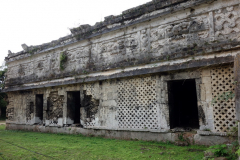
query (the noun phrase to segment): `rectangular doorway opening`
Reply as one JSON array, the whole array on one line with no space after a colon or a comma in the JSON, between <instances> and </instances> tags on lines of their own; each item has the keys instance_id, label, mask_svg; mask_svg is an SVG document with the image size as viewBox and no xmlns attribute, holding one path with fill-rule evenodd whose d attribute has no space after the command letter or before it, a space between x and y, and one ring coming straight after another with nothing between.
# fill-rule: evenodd
<instances>
[{"instance_id":1,"label":"rectangular doorway opening","mask_svg":"<svg viewBox=\"0 0 240 160\"><path fill-rule=\"evenodd\" d=\"M43 94L37 94L36 97L36 115L35 113L36 117L38 117L41 122L43 119Z\"/></svg>"},{"instance_id":2,"label":"rectangular doorway opening","mask_svg":"<svg viewBox=\"0 0 240 160\"><path fill-rule=\"evenodd\" d=\"M81 108L80 101L80 92L76 91L77 92L73 91L75 92L67 92L67 124L80 124L80 106Z\"/></svg>"},{"instance_id":3,"label":"rectangular doorway opening","mask_svg":"<svg viewBox=\"0 0 240 160\"><path fill-rule=\"evenodd\" d=\"M198 108L197 103L197 98L196 83L194 79L188 79L186 80L181 80L169 81L168 84L168 89L169 105L170 123L170 127L171 129L179 127L182 128L192 128L196 129L199 128Z\"/></svg>"}]
</instances>

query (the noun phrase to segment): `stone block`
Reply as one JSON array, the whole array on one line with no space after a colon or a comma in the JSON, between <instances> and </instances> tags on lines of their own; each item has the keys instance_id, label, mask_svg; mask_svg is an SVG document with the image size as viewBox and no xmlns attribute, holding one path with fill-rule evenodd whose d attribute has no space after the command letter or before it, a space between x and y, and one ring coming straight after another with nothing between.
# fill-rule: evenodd
<instances>
[{"instance_id":1,"label":"stone block","mask_svg":"<svg viewBox=\"0 0 240 160\"><path fill-rule=\"evenodd\" d=\"M211 102L212 100L212 92L211 83L206 83L204 84L205 86L206 98L206 102Z\"/></svg>"},{"instance_id":2,"label":"stone block","mask_svg":"<svg viewBox=\"0 0 240 160\"><path fill-rule=\"evenodd\" d=\"M45 120L45 126L49 126L50 122L49 120Z\"/></svg>"},{"instance_id":3,"label":"stone block","mask_svg":"<svg viewBox=\"0 0 240 160\"><path fill-rule=\"evenodd\" d=\"M211 83L211 77L202 77L202 83Z\"/></svg>"},{"instance_id":4,"label":"stone block","mask_svg":"<svg viewBox=\"0 0 240 160\"><path fill-rule=\"evenodd\" d=\"M208 119L212 119L213 117L213 109L214 108L210 107L211 108L207 107L207 117Z\"/></svg>"},{"instance_id":5,"label":"stone block","mask_svg":"<svg viewBox=\"0 0 240 160\"><path fill-rule=\"evenodd\" d=\"M202 70L202 77L211 77L211 74L210 69L206 69Z\"/></svg>"},{"instance_id":6,"label":"stone block","mask_svg":"<svg viewBox=\"0 0 240 160\"><path fill-rule=\"evenodd\" d=\"M198 134L197 134L194 136L195 144L204 145L215 145L220 144L231 143L231 141L228 137L218 136L202 136Z\"/></svg>"},{"instance_id":7,"label":"stone block","mask_svg":"<svg viewBox=\"0 0 240 160\"><path fill-rule=\"evenodd\" d=\"M108 92L107 94L107 98L108 100L112 100L113 98L113 92Z\"/></svg>"},{"instance_id":8,"label":"stone block","mask_svg":"<svg viewBox=\"0 0 240 160\"><path fill-rule=\"evenodd\" d=\"M201 97L201 101L205 101L206 99L206 92L205 85L204 84L200 84L201 95L200 99Z\"/></svg>"},{"instance_id":9,"label":"stone block","mask_svg":"<svg viewBox=\"0 0 240 160\"><path fill-rule=\"evenodd\" d=\"M108 100L108 97L106 93L103 93L102 100L104 101Z\"/></svg>"},{"instance_id":10,"label":"stone block","mask_svg":"<svg viewBox=\"0 0 240 160\"><path fill-rule=\"evenodd\" d=\"M58 118L58 124L56 125L60 126L63 126L63 118Z\"/></svg>"},{"instance_id":11,"label":"stone block","mask_svg":"<svg viewBox=\"0 0 240 160\"><path fill-rule=\"evenodd\" d=\"M106 100L108 101L103 101L102 104L102 106L110 106L108 107L113 106L117 106L117 104L115 100Z\"/></svg>"}]
</instances>

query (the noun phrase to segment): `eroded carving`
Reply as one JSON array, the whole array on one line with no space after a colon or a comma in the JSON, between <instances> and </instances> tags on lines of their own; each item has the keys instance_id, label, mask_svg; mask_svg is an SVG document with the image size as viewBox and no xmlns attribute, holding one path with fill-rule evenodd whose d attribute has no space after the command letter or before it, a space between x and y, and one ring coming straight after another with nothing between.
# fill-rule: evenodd
<instances>
[{"instance_id":1,"label":"eroded carving","mask_svg":"<svg viewBox=\"0 0 240 160\"><path fill-rule=\"evenodd\" d=\"M58 118L62 118L63 116L63 104L64 96L59 96L57 91L53 92L52 91L47 99L47 118L45 119L50 120L50 125L51 123L53 124L57 124L58 122Z\"/></svg>"},{"instance_id":2,"label":"eroded carving","mask_svg":"<svg viewBox=\"0 0 240 160\"><path fill-rule=\"evenodd\" d=\"M99 107L99 99L96 97L97 91L95 88L95 87L94 83L90 83L85 85L85 90L83 91L84 97L82 105L83 107L81 115L82 119L84 123L83 125L88 127L92 127L95 126L95 122L96 114L98 113Z\"/></svg>"},{"instance_id":3,"label":"eroded carving","mask_svg":"<svg viewBox=\"0 0 240 160\"><path fill-rule=\"evenodd\" d=\"M84 104L83 103L86 115L86 121L87 123L92 122L95 118L95 114L98 112L99 100L94 99L91 95L86 95L86 90L84 96L84 102L83 100Z\"/></svg>"},{"instance_id":4,"label":"eroded carving","mask_svg":"<svg viewBox=\"0 0 240 160\"><path fill-rule=\"evenodd\" d=\"M7 108L6 112L6 116L9 121L13 121L14 119L14 108Z\"/></svg>"},{"instance_id":5,"label":"eroded carving","mask_svg":"<svg viewBox=\"0 0 240 160\"><path fill-rule=\"evenodd\" d=\"M43 61L38 61L37 63L37 67L39 70L43 70L44 66L44 65Z\"/></svg>"},{"instance_id":6,"label":"eroded carving","mask_svg":"<svg viewBox=\"0 0 240 160\"><path fill-rule=\"evenodd\" d=\"M31 102L27 104L26 113L26 121L29 122L32 120L34 115L33 116L34 110L34 104L35 103Z\"/></svg>"},{"instance_id":7,"label":"eroded carving","mask_svg":"<svg viewBox=\"0 0 240 160\"><path fill-rule=\"evenodd\" d=\"M232 33L239 33L240 29L240 9L239 5L235 6L232 6L217 10L216 12L215 10L215 17L214 15L215 21L215 29L216 31L215 36L221 38L223 38L223 36L226 36Z\"/></svg>"},{"instance_id":8,"label":"eroded carving","mask_svg":"<svg viewBox=\"0 0 240 160\"><path fill-rule=\"evenodd\" d=\"M139 41L140 37L138 36L141 36L136 34L133 34L126 36L125 41L126 52L130 57L134 55L132 54L134 54L138 53L140 48L139 47Z\"/></svg>"},{"instance_id":9,"label":"eroded carving","mask_svg":"<svg viewBox=\"0 0 240 160\"><path fill-rule=\"evenodd\" d=\"M145 53L148 52L149 46L149 40L148 31L149 30L145 29L141 31L141 39L140 37L141 45L141 51Z\"/></svg>"},{"instance_id":10,"label":"eroded carving","mask_svg":"<svg viewBox=\"0 0 240 160\"><path fill-rule=\"evenodd\" d=\"M24 76L25 74L25 69L23 65L20 65L18 71L18 73L20 76Z\"/></svg>"},{"instance_id":11,"label":"eroded carving","mask_svg":"<svg viewBox=\"0 0 240 160\"><path fill-rule=\"evenodd\" d=\"M192 17L190 21L189 20L185 20L166 25L162 25L151 29L150 34L151 52L155 53L157 57L158 56L161 56L169 52L176 52L180 46L180 48L184 46L188 47L195 43L200 43L201 39L210 37L209 36L209 20L207 16L205 15L201 15L203 16L196 17Z\"/></svg>"}]
</instances>

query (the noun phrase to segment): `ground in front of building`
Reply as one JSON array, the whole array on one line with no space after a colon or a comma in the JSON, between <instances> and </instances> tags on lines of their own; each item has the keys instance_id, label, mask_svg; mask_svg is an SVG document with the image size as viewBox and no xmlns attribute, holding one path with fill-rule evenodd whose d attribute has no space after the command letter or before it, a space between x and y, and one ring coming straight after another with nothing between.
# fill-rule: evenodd
<instances>
[{"instance_id":1,"label":"ground in front of building","mask_svg":"<svg viewBox=\"0 0 240 160\"><path fill-rule=\"evenodd\" d=\"M89 136L60 134L42 133L19 131L15 131L5 130L5 125L0 125L0 157L6 159L163 159L174 159L183 160L189 159L193 160L202 159L204 155L204 151L208 148L205 146L199 146L195 145L185 146L177 146L169 142L164 143L162 142L151 142L132 140L125 140L107 139L100 137L93 137Z\"/></svg>"}]
</instances>

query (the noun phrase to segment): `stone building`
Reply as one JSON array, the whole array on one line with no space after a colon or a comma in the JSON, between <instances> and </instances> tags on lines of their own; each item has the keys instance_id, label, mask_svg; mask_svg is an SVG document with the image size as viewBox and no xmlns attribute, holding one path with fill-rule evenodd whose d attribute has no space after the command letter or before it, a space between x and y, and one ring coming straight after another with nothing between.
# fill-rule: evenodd
<instances>
[{"instance_id":1,"label":"stone building","mask_svg":"<svg viewBox=\"0 0 240 160\"><path fill-rule=\"evenodd\" d=\"M198 144L212 144L228 142L227 133L231 128L236 127L239 119L239 95L237 91L239 72L240 17L240 0L154 0L145 4L123 11L121 15L105 17L104 22L98 22L94 26L84 25L71 29L71 35L37 46L22 45L23 51L16 53L9 53L6 59L8 68L5 91L9 98L9 104L7 108L7 129L22 129L45 132L62 133L76 133L96 135L101 135L112 138L135 139L163 141L172 141L177 140L180 133L184 132L186 137Z\"/></svg>"}]
</instances>

